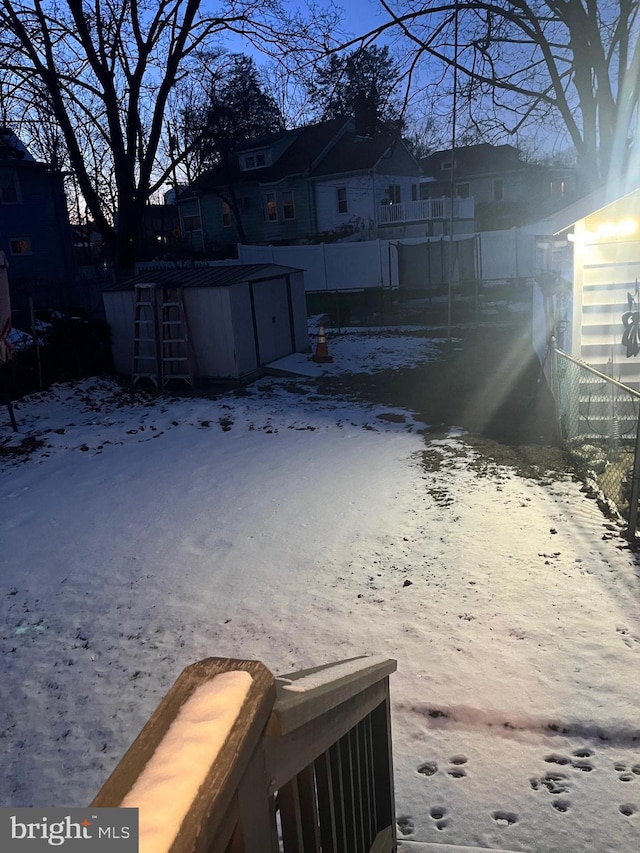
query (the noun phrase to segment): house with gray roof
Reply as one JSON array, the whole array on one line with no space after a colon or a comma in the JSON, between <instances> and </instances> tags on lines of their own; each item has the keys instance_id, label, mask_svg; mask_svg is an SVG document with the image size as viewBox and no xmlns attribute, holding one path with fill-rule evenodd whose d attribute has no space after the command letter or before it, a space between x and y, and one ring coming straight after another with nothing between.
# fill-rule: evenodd
<instances>
[{"instance_id":1,"label":"house with gray roof","mask_svg":"<svg viewBox=\"0 0 640 853\"><path fill-rule=\"evenodd\" d=\"M453 196L454 200L473 198L476 227L477 231L490 231L517 227L538 221L566 206L579 196L578 174L574 167L554 167L526 162L518 148L509 144L493 145L486 142L433 152L420 161L425 178L421 188L421 198L439 199Z\"/></svg>"},{"instance_id":2,"label":"house with gray roof","mask_svg":"<svg viewBox=\"0 0 640 853\"><path fill-rule=\"evenodd\" d=\"M184 241L194 254L215 252L238 243L279 245L327 242L342 238L369 238L377 235L383 208L417 199L421 168L402 139L383 132L372 136L359 133L354 119L338 118L248 141L237 148L232 165L214 169L204 174L182 193L178 200L181 232Z\"/></svg>"}]
</instances>

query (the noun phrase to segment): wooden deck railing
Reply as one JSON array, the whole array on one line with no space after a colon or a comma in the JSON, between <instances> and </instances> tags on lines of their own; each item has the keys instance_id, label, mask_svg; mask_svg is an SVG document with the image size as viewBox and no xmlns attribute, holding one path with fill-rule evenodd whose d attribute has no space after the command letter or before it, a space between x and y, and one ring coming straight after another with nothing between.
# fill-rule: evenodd
<instances>
[{"instance_id":1,"label":"wooden deck railing","mask_svg":"<svg viewBox=\"0 0 640 853\"><path fill-rule=\"evenodd\" d=\"M390 723L389 676L396 668L395 660L361 657L276 678L259 662L211 658L192 665L182 673L91 804L96 807L125 806L139 807L140 853L374 853L391 853L396 850L394 794Z\"/></svg>"}]
</instances>

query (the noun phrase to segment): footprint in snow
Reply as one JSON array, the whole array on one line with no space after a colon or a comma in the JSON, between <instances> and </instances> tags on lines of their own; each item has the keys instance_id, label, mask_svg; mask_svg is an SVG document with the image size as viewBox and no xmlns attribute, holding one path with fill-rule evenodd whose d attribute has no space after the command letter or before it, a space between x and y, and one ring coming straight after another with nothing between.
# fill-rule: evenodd
<instances>
[{"instance_id":1,"label":"footprint in snow","mask_svg":"<svg viewBox=\"0 0 640 853\"><path fill-rule=\"evenodd\" d=\"M435 825L438 830L443 831L448 825L448 819L446 819L447 810L443 807L433 807L430 811L430 817L435 821Z\"/></svg>"},{"instance_id":2,"label":"footprint in snow","mask_svg":"<svg viewBox=\"0 0 640 853\"><path fill-rule=\"evenodd\" d=\"M619 810L621 814L627 817L631 817L638 812L638 807L636 804L628 803L619 806Z\"/></svg>"},{"instance_id":3,"label":"footprint in snow","mask_svg":"<svg viewBox=\"0 0 640 853\"><path fill-rule=\"evenodd\" d=\"M492 812L492 817L497 824L501 826L510 826L518 822L519 817L516 813L499 810Z\"/></svg>"},{"instance_id":4,"label":"footprint in snow","mask_svg":"<svg viewBox=\"0 0 640 853\"><path fill-rule=\"evenodd\" d=\"M577 761L572 761L571 766L575 769L579 770L583 772L590 772L594 769L592 764L588 761L584 760L579 760Z\"/></svg>"},{"instance_id":5,"label":"footprint in snow","mask_svg":"<svg viewBox=\"0 0 640 853\"><path fill-rule=\"evenodd\" d=\"M408 836L413 834L415 830L415 826L414 821L412 817L402 815L396 818L396 822L398 830L403 836Z\"/></svg>"},{"instance_id":6,"label":"footprint in snow","mask_svg":"<svg viewBox=\"0 0 640 853\"><path fill-rule=\"evenodd\" d=\"M567 792L568 788L565 780L567 779L566 775L561 773L547 773L544 777L530 779L530 784L533 790L539 790L542 785L550 794L555 795Z\"/></svg>"},{"instance_id":7,"label":"footprint in snow","mask_svg":"<svg viewBox=\"0 0 640 853\"><path fill-rule=\"evenodd\" d=\"M466 764L468 760L466 756L462 754L452 756L449 760L453 767L447 770L447 774L453 778L462 778L467 776L467 772L462 765Z\"/></svg>"},{"instance_id":8,"label":"footprint in snow","mask_svg":"<svg viewBox=\"0 0 640 853\"><path fill-rule=\"evenodd\" d=\"M573 751L572 755L578 758L588 758L594 756L595 752L587 747Z\"/></svg>"},{"instance_id":9,"label":"footprint in snow","mask_svg":"<svg viewBox=\"0 0 640 853\"><path fill-rule=\"evenodd\" d=\"M417 767L417 772L422 775L427 776L432 776L436 773L438 769L438 764L434 761L427 761Z\"/></svg>"},{"instance_id":10,"label":"footprint in snow","mask_svg":"<svg viewBox=\"0 0 640 853\"><path fill-rule=\"evenodd\" d=\"M622 782L631 782L635 781L636 778L634 774L630 772L624 772L619 774L619 780Z\"/></svg>"},{"instance_id":11,"label":"footprint in snow","mask_svg":"<svg viewBox=\"0 0 640 853\"><path fill-rule=\"evenodd\" d=\"M555 753L545 756L544 761L548 763L552 763L560 765L567 765L571 763L571 759L567 756Z\"/></svg>"}]
</instances>

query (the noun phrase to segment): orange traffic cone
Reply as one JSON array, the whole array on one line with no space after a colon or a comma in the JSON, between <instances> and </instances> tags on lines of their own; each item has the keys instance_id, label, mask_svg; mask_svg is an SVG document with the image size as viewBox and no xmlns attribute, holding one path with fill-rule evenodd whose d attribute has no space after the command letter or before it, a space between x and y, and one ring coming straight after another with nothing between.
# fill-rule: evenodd
<instances>
[{"instance_id":1,"label":"orange traffic cone","mask_svg":"<svg viewBox=\"0 0 640 853\"><path fill-rule=\"evenodd\" d=\"M315 362L324 363L333 362L333 357L329 355L327 343L324 326L320 324L318 331L315 352L312 358Z\"/></svg>"}]
</instances>

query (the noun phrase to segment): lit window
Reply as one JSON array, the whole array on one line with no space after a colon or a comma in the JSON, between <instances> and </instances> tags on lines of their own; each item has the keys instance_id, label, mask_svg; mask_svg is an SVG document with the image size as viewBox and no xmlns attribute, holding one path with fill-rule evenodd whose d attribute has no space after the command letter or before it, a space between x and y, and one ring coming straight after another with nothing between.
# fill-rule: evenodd
<instances>
[{"instance_id":1,"label":"lit window","mask_svg":"<svg viewBox=\"0 0 640 853\"><path fill-rule=\"evenodd\" d=\"M339 214L343 214L348 212L347 191L346 187L338 187L336 191L337 201L337 210Z\"/></svg>"},{"instance_id":2,"label":"lit window","mask_svg":"<svg viewBox=\"0 0 640 853\"><path fill-rule=\"evenodd\" d=\"M26 238L19 239L10 239L10 250L12 255L27 255L31 254L31 242Z\"/></svg>"},{"instance_id":3,"label":"lit window","mask_svg":"<svg viewBox=\"0 0 640 853\"><path fill-rule=\"evenodd\" d=\"M266 220L272 222L277 221L277 210L275 193L266 193L264 199L264 214Z\"/></svg>"},{"instance_id":4,"label":"lit window","mask_svg":"<svg viewBox=\"0 0 640 853\"><path fill-rule=\"evenodd\" d=\"M221 202L222 216L222 221L223 227L230 227L232 222L231 215L231 209L228 203L224 201Z\"/></svg>"}]
</instances>

